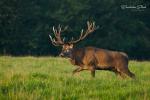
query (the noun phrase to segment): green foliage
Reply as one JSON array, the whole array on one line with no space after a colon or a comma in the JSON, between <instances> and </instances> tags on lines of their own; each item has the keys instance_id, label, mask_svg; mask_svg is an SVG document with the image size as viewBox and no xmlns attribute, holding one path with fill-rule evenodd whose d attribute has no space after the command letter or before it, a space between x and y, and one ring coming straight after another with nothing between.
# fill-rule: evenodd
<instances>
[{"instance_id":1,"label":"green foliage","mask_svg":"<svg viewBox=\"0 0 150 100\"><path fill-rule=\"evenodd\" d=\"M59 53L59 49L55 48L50 42L48 35L52 33L52 27L53 25L57 26L59 24L66 25L70 25L69 30L65 33L71 33L69 34L63 34L61 35L67 37L66 40L70 40L70 37L78 38L81 29L86 27L86 20L92 20L96 21L96 24L100 26L100 29L95 32L77 46L81 47L91 45L96 47L109 49L123 51L128 53L130 57L134 58L145 59L150 59L150 53L150 22L149 20L150 16L150 8L149 10L150 2L148 1L144 1L134 0L132 3L131 0L125 0L121 1L113 0L94 0L96 1L90 0L51 0L19 0L20 1L14 0L1 0L0 3L0 54L21 55L45 55L49 54L52 55L56 55ZM136 5L145 4L147 8L142 11L138 10L125 9L125 10L121 9L120 5L127 5Z\"/></svg>"},{"instance_id":2,"label":"green foliage","mask_svg":"<svg viewBox=\"0 0 150 100\"><path fill-rule=\"evenodd\" d=\"M3 100L10 100L19 100L30 100L28 99L35 100L45 100L49 99L56 100L61 99L66 100L70 99L77 100L85 100L89 99L100 100L98 99L107 100L121 100L119 99L127 100L125 99L134 100L142 100L140 99L149 100L150 98L150 86L149 88L150 82L150 72L149 74L150 66L149 68L150 62L146 61L140 62L135 61L131 61L129 64L129 69L136 74L136 80L133 80L129 78L125 79L122 79L118 77L116 77L114 73L105 71L96 71L96 76L93 80L90 75L90 71L83 71L77 75L72 76L72 70L75 69L67 60L61 58L47 57L15 57L3 56L1 57L0 58L0 99Z\"/></svg>"}]
</instances>

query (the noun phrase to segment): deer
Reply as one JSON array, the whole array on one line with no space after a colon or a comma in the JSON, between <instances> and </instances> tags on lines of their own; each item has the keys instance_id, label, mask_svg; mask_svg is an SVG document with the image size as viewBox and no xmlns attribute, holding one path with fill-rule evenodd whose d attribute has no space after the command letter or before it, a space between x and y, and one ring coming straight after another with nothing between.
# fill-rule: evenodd
<instances>
[{"instance_id":1,"label":"deer","mask_svg":"<svg viewBox=\"0 0 150 100\"><path fill-rule=\"evenodd\" d=\"M68 29L66 28L68 27L63 28L59 25L56 29L53 25L53 29L54 37L52 37L49 33L49 37L51 41L54 46L61 46L62 48L61 53L58 55L65 58L69 58L70 62L77 67L72 73L73 75L84 70L88 70L91 72L91 76L94 77L95 77L95 71L98 70L105 70L113 72L118 76L122 77L123 78L127 76L133 79L135 78L135 74L133 73L129 70L128 65L129 59L127 54L123 52L107 50L107 49L98 48L91 46L84 47L82 48L77 48L73 45L81 41L87 37L88 35L92 33L99 28L99 27L95 25L95 22L93 22L87 21L87 29L85 30L82 29L80 33L80 35L78 39L75 39L73 38L69 41L68 42L64 41L65 39L61 37L61 33Z\"/></svg>"}]
</instances>

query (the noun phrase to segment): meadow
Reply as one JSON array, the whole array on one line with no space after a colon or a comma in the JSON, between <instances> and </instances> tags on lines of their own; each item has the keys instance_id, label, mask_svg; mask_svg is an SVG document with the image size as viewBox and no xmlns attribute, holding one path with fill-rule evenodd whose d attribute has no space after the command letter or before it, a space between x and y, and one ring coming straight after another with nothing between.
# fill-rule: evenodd
<instances>
[{"instance_id":1,"label":"meadow","mask_svg":"<svg viewBox=\"0 0 150 100\"><path fill-rule=\"evenodd\" d=\"M1 56L0 59L0 100L150 100L150 61L130 61L129 65L129 69L137 76L135 80L129 79L131 78L122 79L118 77L113 73L108 71L96 71L96 77L92 79L89 71L83 71L78 74L73 76L72 72L76 67L70 64L70 62L66 59L54 57L17 57L5 56Z\"/></svg>"}]
</instances>

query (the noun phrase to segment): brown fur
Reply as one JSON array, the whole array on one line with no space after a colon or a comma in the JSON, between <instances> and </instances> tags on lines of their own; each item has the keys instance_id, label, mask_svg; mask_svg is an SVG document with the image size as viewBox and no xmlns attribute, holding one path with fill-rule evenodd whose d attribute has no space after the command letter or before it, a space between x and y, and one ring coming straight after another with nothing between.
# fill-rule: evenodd
<instances>
[{"instance_id":1,"label":"brown fur","mask_svg":"<svg viewBox=\"0 0 150 100\"><path fill-rule=\"evenodd\" d=\"M76 69L73 72L74 75L77 72L79 72L83 70L90 70L93 77L95 76L95 70L107 70L115 72L116 74L121 76L122 78L124 73L125 74L132 78L136 77L135 76L134 74L129 71L128 66L128 58L127 54L123 53L124 52L111 51L103 49L96 48L92 47L87 47L83 48L77 49L72 49L71 55L70 58L72 64L80 67Z\"/></svg>"}]
</instances>

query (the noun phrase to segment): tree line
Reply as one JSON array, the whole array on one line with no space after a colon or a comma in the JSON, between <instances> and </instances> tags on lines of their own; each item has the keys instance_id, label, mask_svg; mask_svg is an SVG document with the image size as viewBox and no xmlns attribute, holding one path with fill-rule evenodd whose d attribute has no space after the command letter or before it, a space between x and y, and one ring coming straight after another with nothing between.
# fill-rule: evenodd
<instances>
[{"instance_id":1,"label":"tree line","mask_svg":"<svg viewBox=\"0 0 150 100\"><path fill-rule=\"evenodd\" d=\"M0 3L0 55L14 55L18 56L27 55L52 55L57 56L61 48L61 47L55 48L51 43L49 39L48 34L52 34L52 26L58 26L59 23L63 26L69 25L68 30L62 33L62 37L66 37L66 41L69 41L71 37L78 38L80 34L81 28L86 29L86 23L88 20L95 21L96 25L99 25L100 28L90 35L83 41L76 46L80 47L89 46L93 46L106 49L121 51L126 52L130 58L139 59L150 59L150 8L149 10L150 1L142 0L144 1L134 0L131 3L131 0L87 0L28 0L1 0ZM147 7L144 9L122 9L121 6L124 5L133 6L143 5Z\"/></svg>"}]
</instances>

